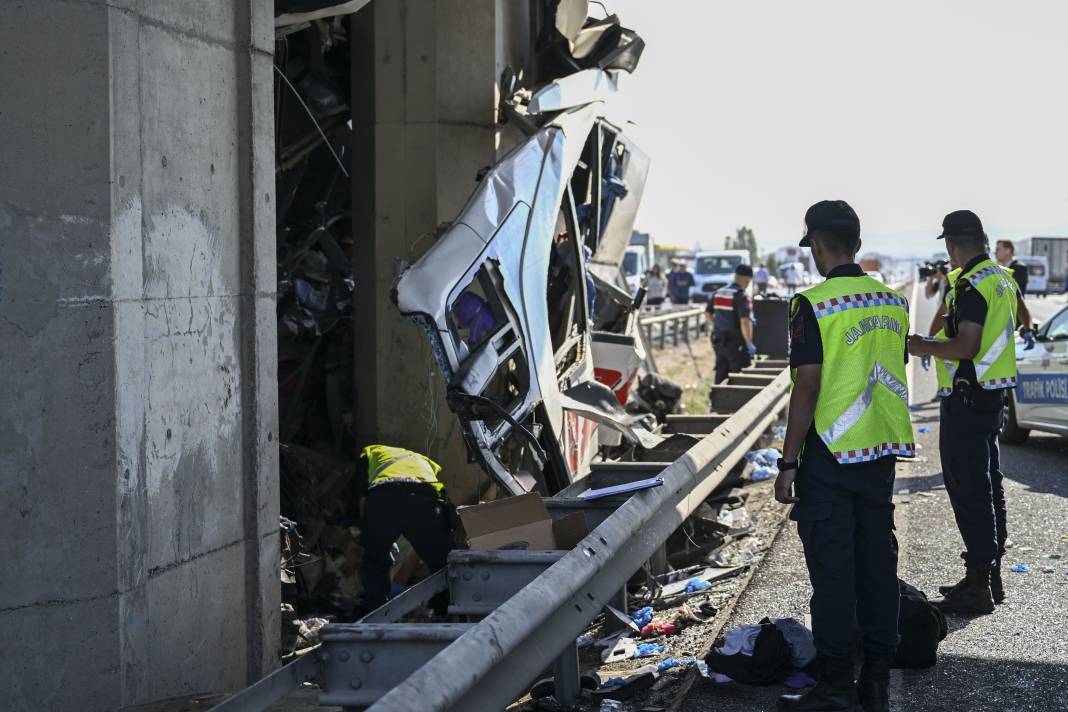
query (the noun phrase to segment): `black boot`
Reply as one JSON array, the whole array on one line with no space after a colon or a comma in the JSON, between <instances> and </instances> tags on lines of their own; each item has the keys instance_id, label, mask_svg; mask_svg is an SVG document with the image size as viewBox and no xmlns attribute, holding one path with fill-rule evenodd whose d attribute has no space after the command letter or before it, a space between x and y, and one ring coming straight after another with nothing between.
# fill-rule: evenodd
<instances>
[{"instance_id":1,"label":"black boot","mask_svg":"<svg viewBox=\"0 0 1068 712\"><path fill-rule=\"evenodd\" d=\"M957 582L951 585L943 585L938 587L939 595L945 596L958 589L963 587L967 581L967 574Z\"/></svg>"},{"instance_id":2,"label":"black boot","mask_svg":"<svg viewBox=\"0 0 1068 712\"><path fill-rule=\"evenodd\" d=\"M863 712L889 712L889 697L888 692L890 668L893 660L893 656L870 656L866 655L857 685L860 704Z\"/></svg>"},{"instance_id":3,"label":"black boot","mask_svg":"<svg viewBox=\"0 0 1068 712\"><path fill-rule=\"evenodd\" d=\"M822 675L818 683L810 690L803 694L790 694L780 697L777 704L778 709L800 712L855 712L857 708L857 694L853 677L853 664L850 658L833 658L827 657L822 660Z\"/></svg>"},{"instance_id":4,"label":"black boot","mask_svg":"<svg viewBox=\"0 0 1068 712\"><path fill-rule=\"evenodd\" d=\"M990 567L985 566L977 567L970 566L967 571L966 579L964 585L949 592L943 599L932 602L944 613L955 614L988 614L994 612L994 603L991 591L990 580Z\"/></svg>"},{"instance_id":5,"label":"black boot","mask_svg":"<svg viewBox=\"0 0 1068 712\"><path fill-rule=\"evenodd\" d=\"M990 569L990 587L994 603L999 604L1003 603L1005 599L1005 593L1001 573L1001 561L1000 557Z\"/></svg>"}]
</instances>

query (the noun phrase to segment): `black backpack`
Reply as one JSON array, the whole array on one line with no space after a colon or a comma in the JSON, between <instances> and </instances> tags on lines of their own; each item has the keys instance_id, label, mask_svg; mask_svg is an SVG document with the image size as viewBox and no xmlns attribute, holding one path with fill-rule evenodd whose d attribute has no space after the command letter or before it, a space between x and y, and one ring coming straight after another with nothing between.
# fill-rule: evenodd
<instances>
[{"instance_id":1,"label":"black backpack","mask_svg":"<svg viewBox=\"0 0 1068 712\"><path fill-rule=\"evenodd\" d=\"M930 603L923 592L898 578L899 590L899 633L900 639L893 665L896 668L925 668L935 665L938 643L947 636L948 630L945 615Z\"/></svg>"}]
</instances>

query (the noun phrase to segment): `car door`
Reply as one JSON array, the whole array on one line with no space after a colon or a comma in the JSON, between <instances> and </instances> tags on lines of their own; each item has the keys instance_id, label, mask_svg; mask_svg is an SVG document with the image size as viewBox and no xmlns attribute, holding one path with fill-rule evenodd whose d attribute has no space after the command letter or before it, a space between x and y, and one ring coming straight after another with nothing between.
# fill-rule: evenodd
<instances>
[{"instance_id":1,"label":"car door","mask_svg":"<svg viewBox=\"0 0 1068 712\"><path fill-rule=\"evenodd\" d=\"M621 408L606 407L612 391L595 382L590 339L591 285L587 275L585 239L592 223L576 204L573 178L585 146L600 139L599 106L588 106L564 113L528 138L485 174L475 193L455 221L445 228L429 251L399 277L393 299L402 313L425 328L446 383L448 406L459 416L466 442L486 471L510 494L537 490L550 495L565 486L588 465L596 448L596 424L609 425L636 439L635 425Z\"/></svg>"},{"instance_id":2,"label":"car door","mask_svg":"<svg viewBox=\"0 0 1068 712\"><path fill-rule=\"evenodd\" d=\"M1057 431L1068 430L1068 307L1055 314L1040 330L1035 348L1024 352L1022 342L1018 341L1016 345L1018 376L1017 386L1014 394L1017 420L1022 426Z\"/></svg>"}]
</instances>

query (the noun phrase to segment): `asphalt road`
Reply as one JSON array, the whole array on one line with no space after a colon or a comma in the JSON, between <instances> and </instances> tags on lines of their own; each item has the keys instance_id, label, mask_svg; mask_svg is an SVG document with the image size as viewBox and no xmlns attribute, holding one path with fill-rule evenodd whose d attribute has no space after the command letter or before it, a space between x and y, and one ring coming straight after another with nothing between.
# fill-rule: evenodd
<instances>
[{"instance_id":1,"label":"asphalt road","mask_svg":"<svg viewBox=\"0 0 1068 712\"><path fill-rule=\"evenodd\" d=\"M929 670L893 671L891 693L893 709L902 712L1068 712L1068 505L1068 440L1035 432L1025 446L1002 446L1003 470L1006 476L1010 536L1013 544L1004 563L1006 568L1017 562L1030 565L1029 573L1005 573L1007 600L993 615L971 618L949 617L950 632L939 648L939 662ZM935 391L933 370L926 374L917 363L909 373L913 394L919 458L898 466L896 524L901 548L899 576L934 597L938 585L957 581L963 568L958 556L962 547L944 488L938 454L938 405L930 401ZM759 621L763 616L804 618L811 593L795 525L786 524L738 604L727 628ZM737 685L715 686L700 680L680 709L722 712L754 712L774 709L781 687L760 688ZM1063 297L1029 300L1036 318L1043 321L1065 304ZM928 324L935 305L919 297L914 322Z\"/></svg>"}]
</instances>

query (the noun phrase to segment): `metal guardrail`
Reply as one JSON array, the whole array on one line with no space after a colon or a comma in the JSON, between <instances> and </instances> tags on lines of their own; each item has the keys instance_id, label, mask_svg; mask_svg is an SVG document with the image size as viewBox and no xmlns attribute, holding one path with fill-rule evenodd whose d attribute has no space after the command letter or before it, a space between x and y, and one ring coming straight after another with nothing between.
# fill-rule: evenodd
<instances>
[{"instance_id":1,"label":"metal guardrail","mask_svg":"<svg viewBox=\"0 0 1068 712\"><path fill-rule=\"evenodd\" d=\"M696 338L706 330L705 309L701 307L677 310L651 315L644 315L639 319L639 323L645 334L648 343L660 349L665 349L670 339L670 345L678 345L682 343L690 343L691 338Z\"/></svg>"},{"instance_id":2,"label":"metal guardrail","mask_svg":"<svg viewBox=\"0 0 1068 712\"><path fill-rule=\"evenodd\" d=\"M383 712L502 709L524 693L540 672L554 666L557 699L573 701L580 693L576 639L607 605L625 608L625 583L645 562L664 557L664 542L727 476L786 408L789 381L784 362L765 361L715 388L718 414L682 417L684 430L706 435L672 463L598 463L587 478L544 501L553 518L584 510L593 531L570 551L454 551L446 568L356 623L326 625L320 633L320 648L233 696L214 709L224 712L262 710L310 677L313 664L321 687L320 703ZM446 587L450 590L450 612L485 617L475 623L394 623ZM664 485L616 497L586 502L578 495L587 488L643 479L659 473Z\"/></svg>"}]
</instances>

